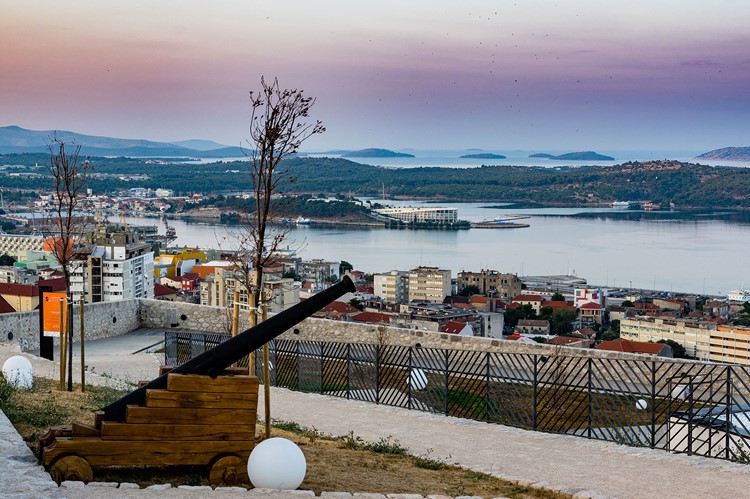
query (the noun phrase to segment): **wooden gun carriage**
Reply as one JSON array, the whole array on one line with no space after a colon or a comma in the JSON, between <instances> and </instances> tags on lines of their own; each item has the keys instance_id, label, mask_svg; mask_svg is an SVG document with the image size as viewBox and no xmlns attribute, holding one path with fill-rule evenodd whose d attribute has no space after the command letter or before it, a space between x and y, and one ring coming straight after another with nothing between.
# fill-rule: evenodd
<instances>
[{"instance_id":1,"label":"wooden gun carriage","mask_svg":"<svg viewBox=\"0 0 750 499\"><path fill-rule=\"evenodd\" d=\"M232 365L344 294L355 290L352 280L345 276L339 283L247 330L173 369L165 368L159 376L96 413L94 426L77 423L70 426L52 428L39 441L38 456L55 481L76 480L87 482L93 479L93 466L145 466L200 465L209 466L210 485L249 483L246 466L247 459L254 446L257 410L258 378Z\"/></svg>"}]
</instances>

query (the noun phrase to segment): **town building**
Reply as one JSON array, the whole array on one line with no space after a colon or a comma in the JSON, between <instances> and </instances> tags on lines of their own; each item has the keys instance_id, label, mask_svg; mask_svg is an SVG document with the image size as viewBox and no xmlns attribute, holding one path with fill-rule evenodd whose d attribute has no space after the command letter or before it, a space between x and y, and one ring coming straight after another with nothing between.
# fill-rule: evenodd
<instances>
[{"instance_id":1,"label":"town building","mask_svg":"<svg viewBox=\"0 0 750 499\"><path fill-rule=\"evenodd\" d=\"M525 335L536 336L548 336L550 333L550 324L548 320L520 319L516 325L515 332Z\"/></svg>"},{"instance_id":2,"label":"town building","mask_svg":"<svg viewBox=\"0 0 750 499\"><path fill-rule=\"evenodd\" d=\"M668 344L649 342L642 342L629 340L621 338L609 341L604 341L595 348L601 350L606 350L620 352L641 354L669 358L673 357L673 353L671 348Z\"/></svg>"},{"instance_id":3,"label":"town building","mask_svg":"<svg viewBox=\"0 0 750 499\"><path fill-rule=\"evenodd\" d=\"M19 259L28 250L40 252L44 250L44 245L45 241L43 236L37 235L0 234L0 254L5 254Z\"/></svg>"},{"instance_id":4,"label":"town building","mask_svg":"<svg viewBox=\"0 0 750 499\"><path fill-rule=\"evenodd\" d=\"M587 303L593 303L605 308L606 306L606 299L603 291L599 288L576 288L574 292L574 306L578 309L583 305Z\"/></svg>"},{"instance_id":5,"label":"town building","mask_svg":"<svg viewBox=\"0 0 750 499\"><path fill-rule=\"evenodd\" d=\"M745 365L750 365L750 328L736 325L717 325L716 330L710 331L709 350L709 360L713 362L738 364Z\"/></svg>"},{"instance_id":6,"label":"town building","mask_svg":"<svg viewBox=\"0 0 750 499\"><path fill-rule=\"evenodd\" d=\"M244 276L241 271L225 267L216 267L214 272L206 276L200 283L200 304L210 306L227 308L232 306L234 302L234 294L235 288L239 293L239 302L243 310L248 310L248 295ZM275 278L270 277L264 279L264 288L271 294L267 299L270 313L277 313L299 303L299 288L291 278ZM254 281L254 271L250 271L249 280Z\"/></svg>"},{"instance_id":7,"label":"town building","mask_svg":"<svg viewBox=\"0 0 750 499\"><path fill-rule=\"evenodd\" d=\"M660 340L673 340L685 348L687 355L705 361L710 360L710 337L718 329L715 322L684 319L653 317L638 317L620 320L620 336L624 339L643 342L656 342Z\"/></svg>"},{"instance_id":8,"label":"town building","mask_svg":"<svg viewBox=\"0 0 750 499\"><path fill-rule=\"evenodd\" d=\"M95 244L85 252L78 253L78 258L71 263L70 292L74 297L84 295L86 302L92 303L104 301L113 301L130 298L154 298L154 255L150 244L139 241L133 233L121 232L97 238Z\"/></svg>"},{"instance_id":9,"label":"town building","mask_svg":"<svg viewBox=\"0 0 750 499\"><path fill-rule=\"evenodd\" d=\"M731 301L740 302L750 302L750 291L745 290L741 289L742 290L736 290L730 291L727 295L727 300Z\"/></svg>"},{"instance_id":10,"label":"town building","mask_svg":"<svg viewBox=\"0 0 750 499\"><path fill-rule=\"evenodd\" d=\"M541 310L543 299L540 295L525 294L515 296L512 300L512 305L521 306L526 305L530 305L535 312L539 314Z\"/></svg>"},{"instance_id":11,"label":"town building","mask_svg":"<svg viewBox=\"0 0 750 499\"><path fill-rule=\"evenodd\" d=\"M375 212L386 217L408 223L430 223L443 224L456 223L458 220L458 210L454 208L432 207L389 207L372 210Z\"/></svg>"},{"instance_id":12,"label":"town building","mask_svg":"<svg viewBox=\"0 0 750 499\"><path fill-rule=\"evenodd\" d=\"M445 297L451 295L451 271L434 267L419 267L409 271L408 278L408 299L412 302L423 302L442 303Z\"/></svg>"},{"instance_id":13,"label":"town building","mask_svg":"<svg viewBox=\"0 0 750 499\"><path fill-rule=\"evenodd\" d=\"M522 293L522 286L520 278L516 274L502 273L495 270L487 270L483 269L479 272L462 271L457 274L457 290L460 294L467 286L476 286L481 294L488 296L513 297Z\"/></svg>"},{"instance_id":14,"label":"town building","mask_svg":"<svg viewBox=\"0 0 750 499\"><path fill-rule=\"evenodd\" d=\"M405 271L394 270L383 274L376 274L373 276L374 282L374 295L384 300L396 303L406 303L409 299L408 291L409 273Z\"/></svg>"},{"instance_id":15,"label":"town building","mask_svg":"<svg viewBox=\"0 0 750 499\"><path fill-rule=\"evenodd\" d=\"M181 277L182 275L193 271L193 267L205 263L207 259L205 252L195 249L172 250L168 251L157 256L154 261L155 275L157 279L167 276L172 277Z\"/></svg>"}]
</instances>

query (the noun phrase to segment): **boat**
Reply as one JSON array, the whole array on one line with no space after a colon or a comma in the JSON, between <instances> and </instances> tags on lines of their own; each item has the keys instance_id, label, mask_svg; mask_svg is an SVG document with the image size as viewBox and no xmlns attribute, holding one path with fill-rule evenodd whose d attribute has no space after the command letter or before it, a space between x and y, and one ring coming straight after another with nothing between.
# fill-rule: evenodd
<instances>
[{"instance_id":1,"label":"boat","mask_svg":"<svg viewBox=\"0 0 750 499\"><path fill-rule=\"evenodd\" d=\"M479 228L502 229L525 228L530 227L530 224L516 222L517 219L530 218L528 217L518 216L509 219L507 218L497 218L470 224L472 228Z\"/></svg>"},{"instance_id":2,"label":"boat","mask_svg":"<svg viewBox=\"0 0 750 499\"><path fill-rule=\"evenodd\" d=\"M642 205L643 210L648 211L650 211L661 208L661 205L657 203L647 202Z\"/></svg>"},{"instance_id":3,"label":"boat","mask_svg":"<svg viewBox=\"0 0 750 499\"><path fill-rule=\"evenodd\" d=\"M297 225L310 225L313 223L310 219L299 216L298 218L293 221Z\"/></svg>"},{"instance_id":4,"label":"boat","mask_svg":"<svg viewBox=\"0 0 750 499\"><path fill-rule=\"evenodd\" d=\"M629 208L630 204L630 202L628 201L616 201L612 203L612 207L615 208Z\"/></svg>"}]
</instances>

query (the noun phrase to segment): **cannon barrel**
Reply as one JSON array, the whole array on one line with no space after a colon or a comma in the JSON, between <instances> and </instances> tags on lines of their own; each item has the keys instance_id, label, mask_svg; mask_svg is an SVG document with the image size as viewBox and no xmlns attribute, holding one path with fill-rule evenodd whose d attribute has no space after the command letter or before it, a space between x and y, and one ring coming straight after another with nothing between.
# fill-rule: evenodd
<instances>
[{"instance_id":1,"label":"cannon barrel","mask_svg":"<svg viewBox=\"0 0 750 499\"><path fill-rule=\"evenodd\" d=\"M302 302L235 336L173 369L170 373L185 374L200 374L215 375L300 322L346 293L355 291L354 284L348 276L344 276L340 282ZM167 385L167 374L163 374L104 408L104 420L113 421L124 421L127 405L145 405L146 389L165 389Z\"/></svg>"}]
</instances>

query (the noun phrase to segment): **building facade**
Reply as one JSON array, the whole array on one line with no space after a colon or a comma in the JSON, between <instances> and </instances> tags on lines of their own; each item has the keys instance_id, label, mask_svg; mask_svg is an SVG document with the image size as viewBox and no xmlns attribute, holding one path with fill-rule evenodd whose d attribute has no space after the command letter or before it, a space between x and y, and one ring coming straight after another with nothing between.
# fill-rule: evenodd
<instances>
[{"instance_id":1,"label":"building facade","mask_svg":"<svg viewBox=\"0 0 750 499\"><path fill-rule=\"evenodd\" d=\"M456 223L458 220L458 211L454 208L432 207L391 207L372 210L381 215L407 223L430 223L443 224Z\"/></svg>"},{"instance_id":2,"label":"building facade","mask_svg":"<svg viewBox=\"0 0 750 499\"><path fill-rule=\"evenodd\" d=\"M408 278L408 300L414 302L425 302L442 303L445 297L451 295L451 271L434 267L419 267L409 271Z\"/></svg>"},{"instance_id":3,"label":"building facade","mask_svg":"<svg viewBox=\"0 0 750 499\"><path fill-rule=\"evenodd\" d=\"M408 291L409 273L404 271L393 270L387 273L374 275L374 295L387 301L397 303L404 303L408 301Z\"/></svg>"},{"instance_id":4,"label":"building facade","mask_svg":"<svg viewBox=\"0 0 750 499\"><path fill-rule=\"evenodd\" d=\"M479 289L481 294L488 296L513 297L521 294L522 288L521 281L516 274L501 273L494 270L487 270L483 269L479 272L462 271L457 274L457 289L459 293L468 286L475 286Z\"/></svg>"},{"instance_id":5,"label":"building facade","mask_svg":"<svg viewBox=\"0 0 750 499\"><path fill-rule=\"evenodd\" d=\"M621 320L620 325L620 336L625 339L644 342L664 340L672 340L683 346L686 350L686 354L704 361L710 360L710 348L711 336L717 329L716 323L683 319L652 317L638 317Z\"/></svg>"},{"instance_id":6,"label":"building facade","mask_svg":"<svg viewBox=\"0 0 750 499\"><path fill-rule=\"evenodd\" d=\"M71 263L70 287L72 296L86 296L85 301L91 303L132 298L154 298L154 255L150 244L138 241L133 233L121 232L98 238L90 253L83 254Z\"/></svg>"}]
</instances>

